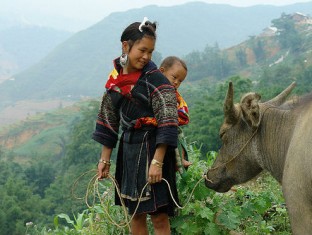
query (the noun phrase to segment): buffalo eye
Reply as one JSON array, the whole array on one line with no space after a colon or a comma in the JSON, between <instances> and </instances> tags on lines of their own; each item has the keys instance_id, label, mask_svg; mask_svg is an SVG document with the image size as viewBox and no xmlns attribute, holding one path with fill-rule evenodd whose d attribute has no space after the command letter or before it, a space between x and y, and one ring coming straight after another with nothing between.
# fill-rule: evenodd
<instances>
[{"instance_id":1,"label":"buffalo eye","mask_svg":"<svg viewBox=\"0 0 312 235\"><path fill-rule=\"evenodd\" d=\"M222 139L225 133L225 131L222 131L222 133L221 131L219 135L220 139Z\"/></svg>"}]
</instances>

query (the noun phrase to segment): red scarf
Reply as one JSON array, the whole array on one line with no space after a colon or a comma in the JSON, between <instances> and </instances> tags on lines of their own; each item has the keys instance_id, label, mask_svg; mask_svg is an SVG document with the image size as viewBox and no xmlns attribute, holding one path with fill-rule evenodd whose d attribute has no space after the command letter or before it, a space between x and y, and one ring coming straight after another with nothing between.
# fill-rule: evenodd
<instances>
[{"instance_id":1,"label":"red scarf","mask_svg":"<svg viewBox=\"0 0 312 235\"><path fill-rule=\"evenodd\" d=\"M142 71L139 71L128 74L122 74L122 69L119 74L118 71L114 68L112 72L110 74L107 82L105 86L108 90L113 90L118 92L122 94L123 95L128 95L132 89L141 75Z\"/></svg>"}]
</instances>

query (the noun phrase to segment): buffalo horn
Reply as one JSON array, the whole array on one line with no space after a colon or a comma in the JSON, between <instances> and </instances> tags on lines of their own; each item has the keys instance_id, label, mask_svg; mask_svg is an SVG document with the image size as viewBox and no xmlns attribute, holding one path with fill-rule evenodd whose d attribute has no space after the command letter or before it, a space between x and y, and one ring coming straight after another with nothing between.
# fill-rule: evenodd
<instances>
[{"instance_id":1,"label":"buffalo horn","mask_svg":"<svg viewBox=\"0 0 312 235\"><path fill-rule=\"evenodd\" d=\"M236 121L237 119L237 113L236 109L234 105L234 94L233 83L231 82L229 82L229 85L227 93L224 104L224 116L227 122L232 123Z\"/></svg>"},{"instance_id":2,"label":"buffalo horn","mask_svg":"<svg viewBox=\"0 0 312 235\"><path fill-rule=\"evenodd\" d=\"M290 84L287 88L274 98L264 103L267 104L274 106L278 106L282 104L286 101L287 96L289 95L296 85L296 83L294 82Z\"/></svg>"}]
</instances>

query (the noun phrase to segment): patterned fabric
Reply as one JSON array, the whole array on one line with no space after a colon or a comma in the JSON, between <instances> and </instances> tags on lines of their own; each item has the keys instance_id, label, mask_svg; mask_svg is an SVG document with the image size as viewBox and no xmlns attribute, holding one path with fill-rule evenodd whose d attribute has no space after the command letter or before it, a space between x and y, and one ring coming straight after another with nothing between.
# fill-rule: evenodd
<instances>
[{"instance_id":1,"label":"patterned fabric","mask_svg":"<svg viewBox=\"0 0 312 235\"><path fill-rule=\"evenodd\" d=\"M118 132L120 124L120 114L118 110L120 106L124 101L124 94L127 96L128 89L131 87L134 80L138 81L137 73L131 74L127 80L127 76L117 76L122 73L122 68L119 62L119 57L113 61L114 67L113 71L110 74L107 82L106 83L107 89L102 98L101 105L99 110L98 117L96 123L96 127L92 138L98 142L106 146L111 148L115 148L118 140ZM157 69L156 65L150 61L140 73L141 75L148 72ZM122 82L122 78L126 80L126 82Z\"/></svg>"},{"instance_id":2,"label":"patterned fabric","mask_svg":"<svg viewBox=\"0 0 312 235\"><path fill-rule=\"evenodd\" d=\"M185 125L189 123L189 113L187 104L183 98L177 90L176 91L177 104L178 114L178 122L179 126ZM158 124L156 118L152 117L143 117L136 120L134 127L136 129L142 128L142 126L147 125L157 126Z\"/></svg>"},{"instance_id":3,"label":"patterned fabric","mask_svg":"<svg viewBox=\"0 0 312 235\"><path fill-rule=\"evenodd\" d=\"M189 123L189 112L187 104L183 98L177 90L176 93L176 94L178 106L178 117L179 125L185 125Z\"/></svg>"},{"instance_id":4,"label":"patterned fabric","mask_svg":"<svg viewBox=\"0 0 312 235\"><path fill-rule=\"evenodd\" d=\"M148 125L149 127L149 125L157 127L155 126L157 126L157 122L156 118L152 117L141 117L143 118L138 118L135 123L134 128L137 129L138 129L142 128L143 125Z\"/></svg>"},{"instance_id":5,"label":"patterned fabric","mask_svg":"<svg viewBox=\"0 0 312 235\"><path fill-rule=\"evenodd\" d=\"M178 141L178 147L175 149L177 166L177 170L180 174L182 178L184 177L186 172L186 168L183 166L182 162L183 158L184 160L188 160L188 156L186 139L182 130L180 126L179 128Z\"/></svg>"},{"instance_id":6,"label":"patterned fabric","mask_svg":"<svg viewBox=\"0 0 312 235\"><path fill-rule=\"evenodd\" d=\"M152 62L144 67L141 75L133 86L133 83L136 78L124 76L119 76L121 69L117 58L115 62L115 68L117 72L113 72L110 76L109 80L106 84L107 90L103 97L96 124L96 128L93 134L93 139L104 145L112 148L115 147L118 139L118 131L120 126L123 131L120 141L117 156L115 177L122 193L125 204L128 208L130 214L133 214L137 204L138 197L143 187L147 181L149 166L156 150L157 144L165 144L168 146L164 160L163 176L169 183L176 201L178 201L176 185L175 170L176 162L174 149L177 147L178 131L178 123L177 100L174 87L169 82L160 71L156 69L156 65ZM159 207L166 206L168 215L173 215L175 205L171 197L165 182L161 182L150 186L144 193L144 201L140 203L137 213L144 213L155 212ZM135 129L136 120L144 120L147 118L152 118L153 123L143 122L140 129ZM120 201L116 196L114 204L121 205Z\"/></svg>"},{"instance_id":7,"label":"patterned fabric","mask_svg":"<svg viewBox=\"0 0 312 235\"><path fill-rule=\"evenodd\" d=\"M176 152L177 170L183 178L185 175L186 170L182 164L182 160L188 160L187 146L185 137L181 128L182 127L179 127L178 144L178 148L176 148ZM176 93L177 97L178 107L178 116L179 126L185 125L189 123L189 114L188 107L182 96L180 95L178 91Z\"/></svg>"},{"instance_id":8,"label":"patterned fabric","mask_svg":"<svg viewBox=\"0 0 312 235\"><path fill-rule=\"evenodd\" d=\"M118 140L118 135L119 123L120 119L119 114L113 105L111 97L107 92L103 96L100 108L96 122L96 128L93 134L93 139L102 144L111 148L115 147Z\"/></svg>"},{"instance_id":9,"label":"patterned fabric","mask_svg":"<svg viewBox=\"0 0 312 235\"><path fill-rule=\"evenodd\" d=\"M174 93L172 91L172 86L168 84L164 85L162 85L158 87L152 92L151 96L154 101L152 105L154 111L155 117L158 123L158 127L170 126L175 125L173 126L177 126L177 121L172 117L177 117L176 100L176 97L174 97Z\"/></svg>"}]
</instances>

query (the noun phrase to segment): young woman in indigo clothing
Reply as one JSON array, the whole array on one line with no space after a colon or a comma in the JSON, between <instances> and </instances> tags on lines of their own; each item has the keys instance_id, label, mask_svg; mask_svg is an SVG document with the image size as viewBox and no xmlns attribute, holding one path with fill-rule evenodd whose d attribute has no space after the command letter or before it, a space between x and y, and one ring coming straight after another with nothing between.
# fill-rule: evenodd
<instances>
[{"instance_id":1,"label":"young woman in indigo clothing","mask_svg":"<svg viewBox=\"0 0 312 235\"><path fill-rule=\"evenodd\" d=\"M111 153L118 140L118 131L120 126L122 131L117 156L115 177L120 188L123 201L127 207L130 215L135 214L131 223L131 234L148 234L146 218L149 213L156 234L166 235L171 233L170 229L169 216L174 216L176 206L172 199L167 184L161 178L168 180L174 199L178 202L176 183L176 171L175 148L177 147L178 129L177 99L175 89L151 60L156 40L156 24L148 21L145 17L142 23L136 22L129 25L123 32L121 36L122 56L114 60L114 68L110 75L106 84L106 91L103 96L99 112L93 139L103 145L101 156L98 165L98 179L106 178L109 172ZM147 182L149 182L143 193L138 209L135 211L142 190ZM116 196L115 203L121 205L120 199Z\"/></svg>"}]
</instances>

